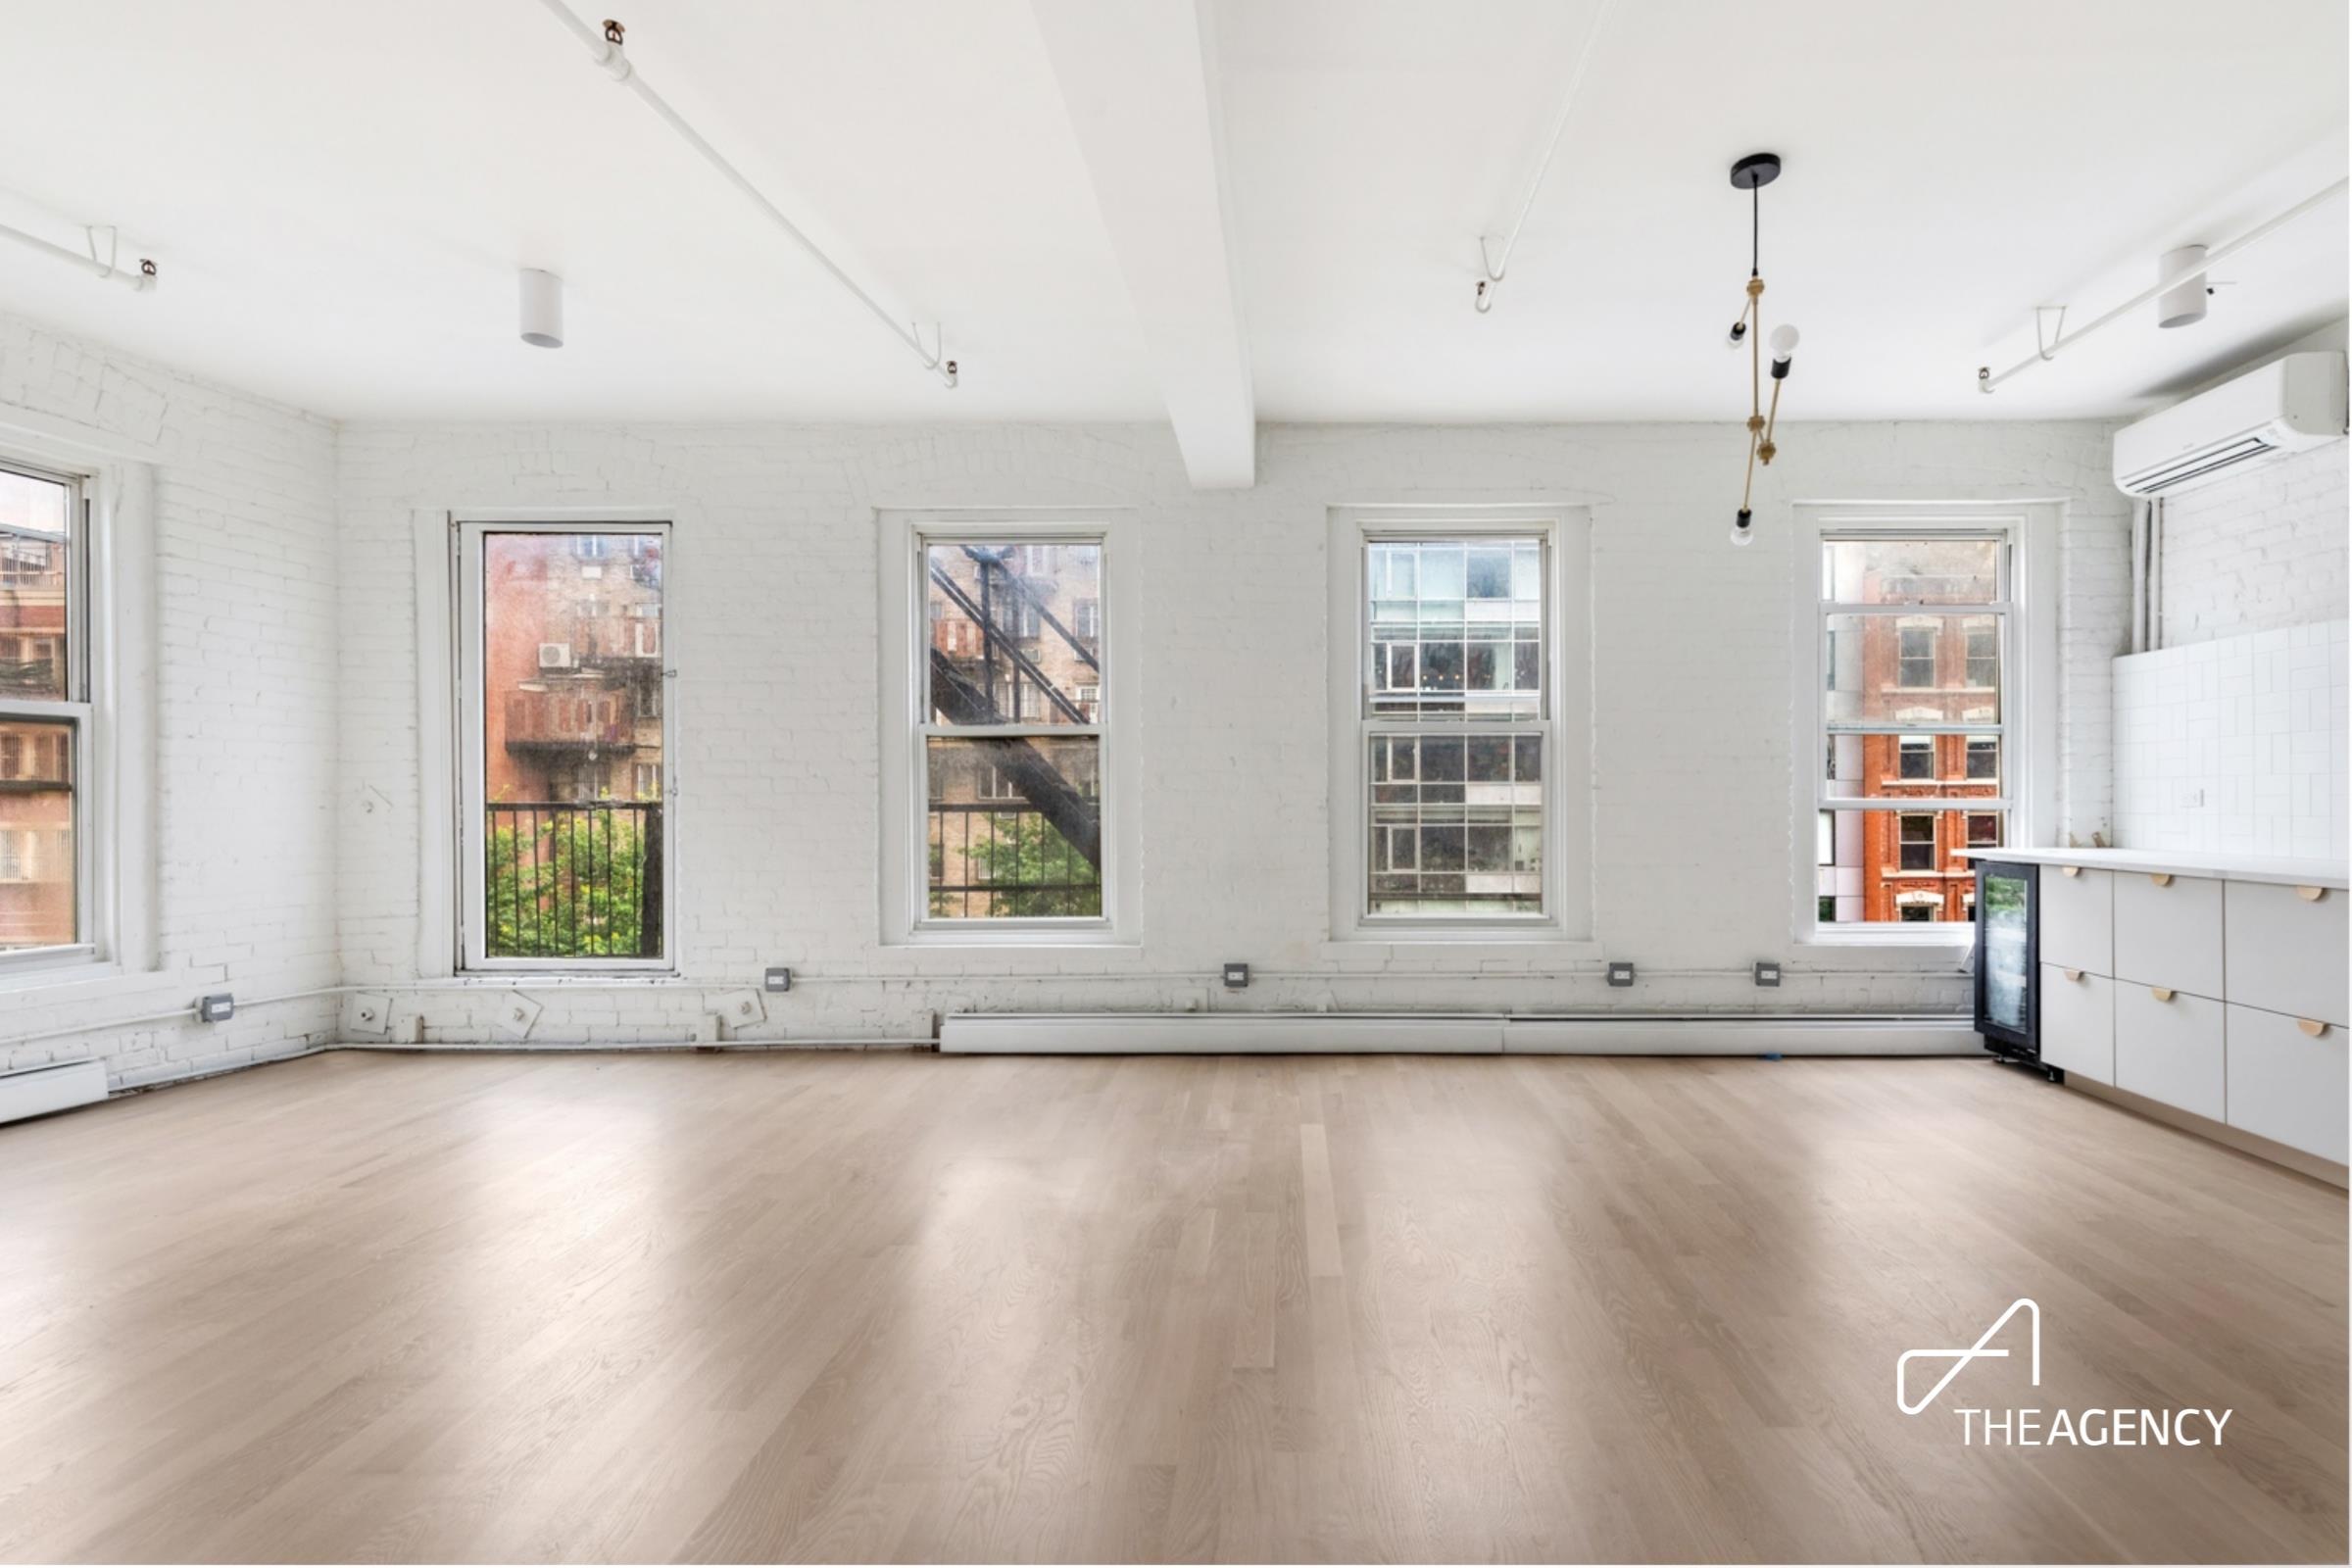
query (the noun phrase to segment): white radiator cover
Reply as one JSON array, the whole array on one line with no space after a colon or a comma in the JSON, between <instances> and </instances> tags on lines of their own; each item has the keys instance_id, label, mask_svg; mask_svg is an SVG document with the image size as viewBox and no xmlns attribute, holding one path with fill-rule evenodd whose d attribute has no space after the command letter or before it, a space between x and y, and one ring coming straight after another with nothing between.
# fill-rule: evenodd
<instances>
[{"instance_id":1,"label":"white radiator cover","mask_svg":"<svg viewBox=\"0 0 2352 1568\"><path fill-rule=\"evenodd\" d=\"M952 1014L943 1021L939 1048L944 1054L1098 1054L1412 1053L1467 1054L1723 1055L1864 1055L1918 1056L1979 1054L1983 1045L1968 1019L1954 1016L1565 1015L1553 1016L1348 1014L1229 1012L1221 1013Z\"/></svg>"},{"instance_id":2,"label":"white radiator cover","mask_svg":"<svg viewBox=\"0 0 2352 1568\"><path fill-rule=\"evenodd\" d=\"M0 1124L20 1120L105 1100L109 1092L104 1064L93 1059L37 1066L0 1076Z\"/></svg>"}]
</instances>

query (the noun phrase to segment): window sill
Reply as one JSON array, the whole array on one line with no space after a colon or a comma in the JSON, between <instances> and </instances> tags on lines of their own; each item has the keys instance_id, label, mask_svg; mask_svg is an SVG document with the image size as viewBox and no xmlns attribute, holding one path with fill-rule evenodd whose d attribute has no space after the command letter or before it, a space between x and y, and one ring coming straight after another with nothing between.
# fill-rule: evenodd
<instances>
[{"instance_id":1,"label":"window sill","mask_svg":"<svg viewBox=\"0 0 2352 1568\"><path fill-rule=\"evenodd\" d=\"M626 968L593 969L516 967L513 969L461 969L455 974L415 981L386 982L404 989L425 986L492 988L539 988L547 986L639 984L652 985L673 983L682 977L675 968Z\"/></svg>"},{"instance_id":2,"label":"window sill","mask_svg":"<svg viewBox=\"0 0 2352 1568\"><path fill-rule=\"evenodd\" d=\"M122 965L86 950L62 950L50 956L25 956L0 961L0 993L18 995L54 989L62 991L94 982L131 978ZM46 1000L36 996L26 1000L35 1002Z\"/></svg>"},{"instance_id":3,"label":"window sill","mask_svg":"<svg viewBox=\"0 0 2352 1568\"><path fill-rule=\"evenodd\" d=\"M1140 941L1109 928L1034 928L981 931L939 929L919 929L881 943L883 949L902 950L1076 951L1140 955L1143 950Z\"/></svg>"},{"instance_id":4,"label":"window sill","mask_svg":"<svg viewBox=\"0 0 2352 1568\"><path fill-rule=\"evenodd\" d=\"M1800 947L1840 947L1913 949L1973 948L1975 928L1972 922L1943 922L1927 930L1917 932L1888 929L1878 930L1827 931L1817 929L1796 939Z\"/></svg>"},{"instance_id":5,"label":"window sill","mask_svg":"<svg viewBox=\"0 0 2352 1568\"><path fill-rule=\"evenodd\" d=\"M1508 956L1523 958L1532 956L1564 960L1600 960L1604 956L1603 946L1596 940L1568 938L1553 929L1516 932L1489 927L1463 931L1423 928L1404 930L1371 930L1335 935L1323 945L1332 954L1441 953L1464 957Z\"/></svg>"}]
</instances>

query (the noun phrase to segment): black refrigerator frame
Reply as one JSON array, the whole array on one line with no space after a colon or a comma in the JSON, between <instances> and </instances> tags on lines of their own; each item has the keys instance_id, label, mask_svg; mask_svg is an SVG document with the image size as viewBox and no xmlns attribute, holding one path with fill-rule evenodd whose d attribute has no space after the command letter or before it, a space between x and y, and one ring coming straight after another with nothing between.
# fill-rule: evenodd
<instances>
[{"instance_id":1,"label":"black refrigerator frame","mask_svg":"<svg viewBox=\"0 0 2352 1568\"><path fill-rule=\"evenodd\" d=\"M1976 929L1974 935L1974 1024L1987 1051L2005 1059L2042 1068L2038 1037L2039 988L2039 906L2038 864L1981 858L1976 863ZM1987 1005L1988 971L1986 946L1988 901L1986 880L1993 875L2021 880L2026 888L2025 1017L2027 1026L2022 1032L1992 1018Z\"/></svg>"}]
</instances>

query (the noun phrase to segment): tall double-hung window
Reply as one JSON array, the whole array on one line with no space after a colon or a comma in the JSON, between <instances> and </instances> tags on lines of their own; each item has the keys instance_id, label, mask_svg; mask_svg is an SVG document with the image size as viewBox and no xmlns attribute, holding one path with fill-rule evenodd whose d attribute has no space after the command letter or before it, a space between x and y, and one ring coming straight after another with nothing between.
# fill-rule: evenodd
<instances>
[{"instance_id":1,"label":"tall double-hung window","mask_svg":"<svg viewBox=\"0 0 2352 1568\"><path fill-rule=\"evenodd\" d=\"M1348 722L1334 738L1347 757L1335 775L1335 817L1355 840L1335 852L1335 926L1340 936L1408 940L1454 935L1568 935L1563 857L1573 858L1573 837L1563 831L1564 736L1563 713L1562 672L1561 518L1555 514L1513 510L1499 514L1423 520L1375 513L1342 514L1334 546L1348 550L1346 620L1334 619L1335 662L1353 674L1348 689L1334 688Z\"/></svg>"},{"instance_id":2,"label":"tall double-hung window","mask_svg":"<svg viewBox=\"0 0 2352 1568\"><path fill-rule=\"evenodd\" d=\"M1135 714L1138 545L1127 513L1078 515L975 509L881 514L883 641L881 940L898 945L1091 945L1131 943L1139 932L1138 857L1133 846L1138 770L1131 739Z\"/></svg>"},{"instance_id":3,"label":"tall double-hung window","mask_svg":"<svg viewBox=\"0 0 2352 1568\"><path fill-rule=\"evenodd\" d=\"M0 961L20 965L81 956L95 947L89 818L83 781L93 776L94 719L86 623L86 514L80 478L7 465L0 467Z\"/></svg>"},{"instance_id":4,"label":"tall double-hung window","mask_svg":"<svg viewBox=\"0 0 2352 1568\"><path fill-rule=\"evenodd\" d=\"M1818 760L1808 795L1818 852L1807 901L1816 927L1853 930L1965 923L1973 918L1973 864L1960 852L2008 843L2020 779L2017 519L1987 517L1979 525L1966 518L1907 529L1892 519L1876 525L1827 526L1805 537L1815 588L1810 632L1818 668L1813 743L1798 754Z\"/></svg>"}]
</instances>

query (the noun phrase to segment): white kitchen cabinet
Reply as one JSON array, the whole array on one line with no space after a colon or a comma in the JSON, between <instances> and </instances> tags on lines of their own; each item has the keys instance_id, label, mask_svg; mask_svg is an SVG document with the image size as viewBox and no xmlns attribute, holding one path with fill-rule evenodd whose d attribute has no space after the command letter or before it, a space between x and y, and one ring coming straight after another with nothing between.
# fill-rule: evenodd
<instances>
[{"instance_id":1,"label":"white kitchen cabinet","mask_svg":"<svg viewBox=\"0 0 2352 1568\"><path fill-rule=\"evenodd\" d=\"M2127 872L2115 874L2113 893L2114 957L2111 972L2116 979L2217 999L2224 996L2224 920L2223 882L2210 878Z\"/></svg>"},{"instance_id":2,"label":"white kitchen cabinet","mask_svg":"<svg viewBox=\"0 0 2352 1568\"><path fill-rule=\"evenodd\" d=\"M2039 878L2039 956L2043 962L2104 975L2114 973L2112 895L2113 872L2094 868L2052 864L2041 867Z\"/></svg>"},{"instance_id":3,"label":"white kitchen cabinet","mask_svg":"<svg viewBox=\"0 0 2352 1568\"><path fill-rule=\"evenodd\" d=\"M2347 1098L2352 1092L2352 1078L2347 1075L2347 1030L2341 1025L2305 1020L2232 1003L2227 1006L2227 1121L2232 1126L2342 1164L2348 1157Z\"/></svg>"},{"instance_id":4,"label":"white kitchen cabinet","mask_svg":"<svg viewBox=\"0 0 2352 1568\"><path fill-rule=\"evenodd\" d=\"M2347 945L2352 936L2346 910L2352 907L2352 895L2326 887L2230 882L2225 901L2227 975L2224 996L2232 1003L2291 1016L2323 1020L2341 1026L2352 1023L2352 1001L2348 1001Z\"/></svg>"},{"instance_id":5,"label":"white kitchen cabinet","mask_svg":"<svg viewBox=\"0 0 2352 1568\"><path fill-rule=\"evenodd\" d=\"M2118 976L2114 989L2115 1087L2216 1120L2226 1120L2227 1092L2225 1005L2222 1002L2181 990L2131 983Z\"/></svg>"},{"instance_id":6,"label":"white kitchen cabinet","mask_svg":"<svg viewBox=\"0 0 2352 1568\"><path fill-rule=\"evenodd\" d=\"M2039 1041L2042 1064L2103 1084L2115 1083L2114 982L2106 976L2080 969L2045 963L2041 969Z\"/></svg>"}]
</instances>

